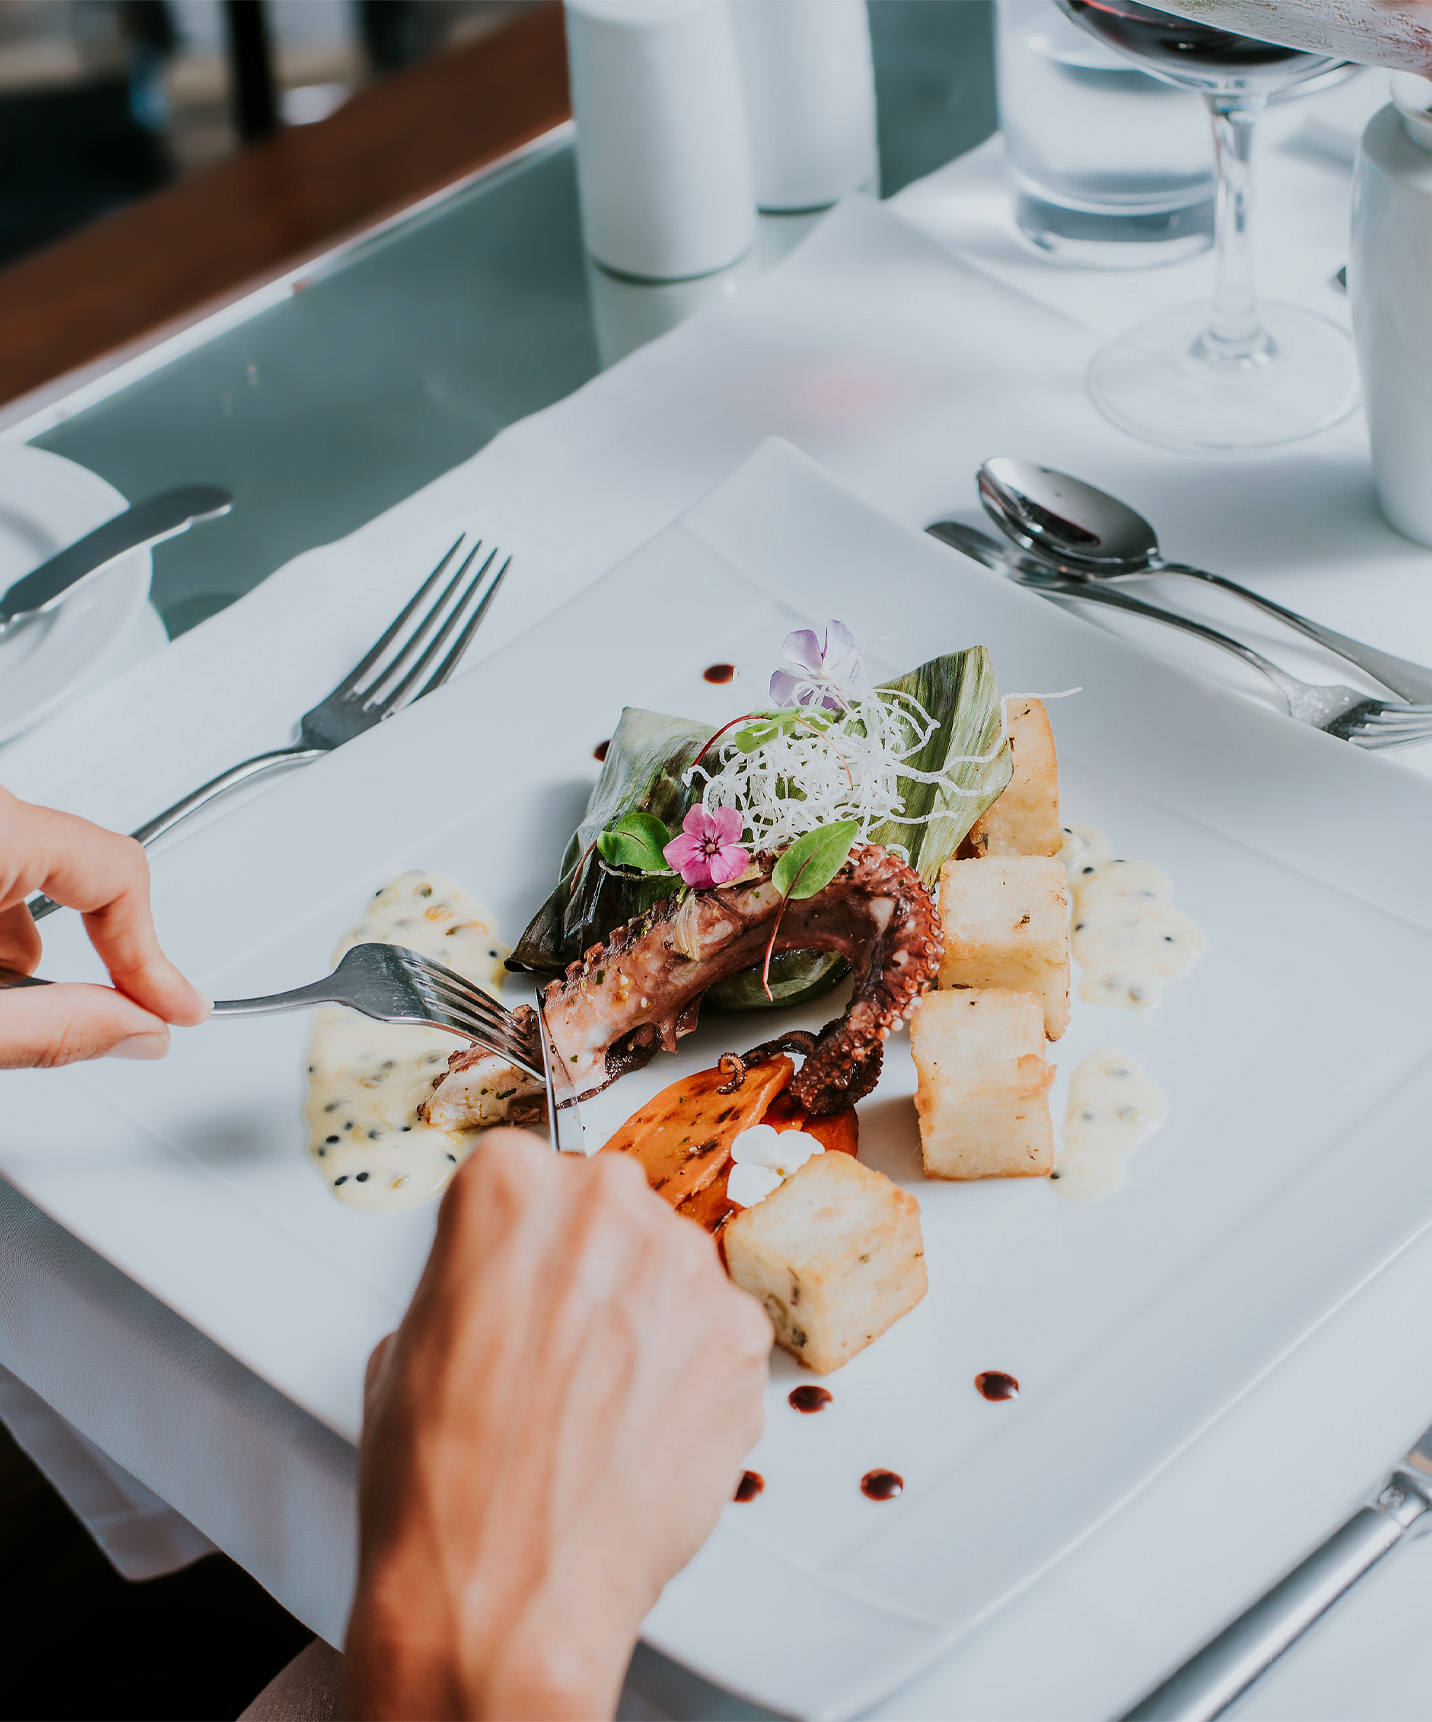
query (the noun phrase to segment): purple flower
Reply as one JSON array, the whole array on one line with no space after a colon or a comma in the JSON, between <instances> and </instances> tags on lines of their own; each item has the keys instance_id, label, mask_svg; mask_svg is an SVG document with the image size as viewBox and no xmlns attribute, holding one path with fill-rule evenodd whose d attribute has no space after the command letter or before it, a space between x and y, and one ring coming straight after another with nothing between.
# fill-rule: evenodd
<instances>
[{"instance_id":1,"label":"purple flower","mask_svg":"<svg viewBox=\"0 0 1432 1722\"><path fill-rule=\"evenodd\" d=\"M838 711L843 709L842 701L830 695L822 695L809 684L825 681L856 682L861 675L861 656L850 630L841 620L830 619L822 642L812 629L794 631L787 636L781 649L785 662L798 666L799 673L779 669L771 677L769 696L778 706L809 705L817 701L826 708Z\"/></svg>"},{"instance_id":2,"label":"purple flower","mask_svg":"<svg viewBox=\"0 0 1432 1722\"><path fill-rule=\"evenodd\" d=\"M668 864L679 873L686 884L702 889L728 883L741 875L749 864L749 852L739 844L743 820L735 809L722 807L710 813L698 803L685 816L682 833L665 846L663 854Z\"/></svg>"}]
</instances>

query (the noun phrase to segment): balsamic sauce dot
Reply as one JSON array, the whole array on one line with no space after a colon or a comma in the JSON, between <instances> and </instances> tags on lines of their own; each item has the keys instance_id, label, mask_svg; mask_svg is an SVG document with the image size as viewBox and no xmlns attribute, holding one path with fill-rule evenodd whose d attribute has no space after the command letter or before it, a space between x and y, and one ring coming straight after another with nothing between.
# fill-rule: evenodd
<instances>
[{"instance_id":1,"label":"balsamic sauce dot","mask_svg":"<svg viewBox=\"0 0 1432 1722\"><path fill-rule=\"evenodd\" d=\"M325 1139L328 1144L335 1144L340 1141L340 1137L336 1134L332 1134Z\"/></svg>"},{"instance_id":2,"label":"balsamic sauce dot","mask_svg":"<svg viewBox=\"0 0 1432 1722\"><path fill-rule=\"evenodd\" d=\"M356 1174L356 1182L363 1182L368 1181L370 1175L367 1171Z\"/></svg>"},{"instance_id":3,"label":"balsamic sauce dot","mask_svg":"<svg viewBox=\"0 0 1432 1722\"><path fill-rule=\"evenodd\" d=\"M803 1385L795 1388L788 1396L788 1403L794 1409L804 1414L813 1414L821 1411L832 1402L833 1396L829 1390L817 1385Z\"/></svg>"},{"instance_id":4,"label":"balsamic sauce dot","mask_svg":"<svg viewBox=\"0 0 1432 1722\"><path fill-rule=\"evenodd\" d=\"M736 673L736 665L728 663L714 663L706 668L703 672L703 677L708 683L719 684L726 684L733 680Z\"/></svg>"},{"instance_id":5,"label":"balsamic sauce dot","mask_svg":"<svg viewBox=\"0 0 1432 1722\"><path fill-rule=\"evenodd\" d=\"M863 1494L871 1500L883 1502L894 1498L903 1492L903 1478L898 1474L886 1469L876 1469L866 1473L862 1478L860 1486Z\"/></svg>"},{"instance_id":6,"label":"balsamic sauce dot","mask_svg":"<svg viewBox=\"0 0 1432 1722\"><path fill-rule=\"evenodd\" d=\"M335 1187L342 1185L348 1181L348 1175L342 1175L334 1180Z\"/></svg>"},{"instance_id":7,"label":"balsamic sauce dot","mask_svg":"<svg viewBox=\"0 0 1432 1722\"><path fill-rule=\"evenodd\" d=\"M743 1474L733 1496L735 1502L746 1503L755 1499L764 1491L765 1481L762 1475L756 1472L747 1470Z\"/></svg>"},{"instance_id":8,"label":"balsamic sauce dot","mask_svg":"<svg viewBox=\"0 0 1432 1722\"><path fill-rule=\"evenodd\" d=\"M989 1401L1004 1401L1017 1397L1020 1389L1018 1380L1010 1374L1000 1371L988 1371L979 1373L974 1379L975 1388Z\"/></svg>"},{"instance_id":9,"label":"balsamic sauce dot","mask_svg":"<svg viewBox=\"0 0 1432 1722\"><path fill-rule=\"evenodd\" d=\"M611 740L607 739L598 743L593 749L593 758L599 762L604 762L607 756Z\"/></svg>"}]
</instances>

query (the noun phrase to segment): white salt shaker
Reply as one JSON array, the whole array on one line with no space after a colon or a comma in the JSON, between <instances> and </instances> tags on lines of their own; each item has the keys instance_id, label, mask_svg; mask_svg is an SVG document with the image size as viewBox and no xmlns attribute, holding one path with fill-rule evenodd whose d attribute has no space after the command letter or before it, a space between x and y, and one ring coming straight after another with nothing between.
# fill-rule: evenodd
<instances>
[{"instance_id":1,"label":"white salt shaker","mask_svg":"<svg viewBox=\"0 0 1432 1722\"><path fill-rule=\"evenodd\" d=\"M671 281L705 275L728 266L750 249L755 237L755 197L733 21L727 0L566 0L566 23L572 99L577 128L577 164L584 242L594 260L608 270L642 280Z\"/></svg>"},{"instance_id":2,"label":"white salt shaker","mask_svg":"<svg viewBox=\"0 0 1432 1722\"><path fill-rule=\"evenodd\" d=\"M1393 103L1376 113L1363 132L1356 171L1348 281L1371 444L1374 478L1382 512L1397 532L1432 547L1432 80L1399 73L1392 80Z\"/></svg>"},{"instance_id":3,"label":"white salt shaker","mask_svg":"<svg viewBox=\"0 0 1432 1722\"><path fill-rule=\"evenodd\" d=\"M866 0L734 0L733 7L749 123L757 205L763 212L802 212L828 207L851 190L877 190L878 166L873 58Z\"/></svg>"}]
</instances>

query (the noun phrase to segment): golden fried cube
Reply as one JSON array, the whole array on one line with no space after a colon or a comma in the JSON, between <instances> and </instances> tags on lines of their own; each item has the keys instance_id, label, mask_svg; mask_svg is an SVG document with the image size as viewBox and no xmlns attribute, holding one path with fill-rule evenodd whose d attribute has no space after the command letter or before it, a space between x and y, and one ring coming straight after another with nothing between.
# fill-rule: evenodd
<instances>
[{"instance_id":1,"label":"golden fried cube","mask_svg":"<svg viewBox=\"0 0 1432 1722\"><path fill-rule=\"evenodd\" d=\"M813 1370L823 1373L836 1369L875 1340L924 1296L927 1286L918 1201L890 1180L845 1153L827 1152L813 1157L762 1201L733 1215L721 1234L730 1279L761 1301L774 1324L777 1342Z\"/></svg>"},{"instance_id":2,"label":"golden fried cube","mask_svg":"<svg viewBox=\"0 0 1432 1722\"><path fill-rule=\"evenodd\" d=\"M926 1175L934 1178L965 1179L1046 1175L1053 1169L1054 1143L1048 1096L1055 1069L1046 1063L1042 1004L1032 992L966 990L931 992L924 997L911 1023L911 1049L918 1075L916 1102Z\"/></svg>"},{"instance_id":3,"label":"golden fried cube","mask_svg":"<svg viewBox=\"0 0 1432 1722\"><path fill-rule=\"evenodd\" d=\"M941 870L939 908L945 942L938 983L942 989L973 988L1037 993L1041 1001L1046 1037L1056 1041L1066 1031L1069 1022L1070 950L1068 891L1065 869L1060 861L1034 856L993 856L948 862Z\"/></svg>"},{"instance_id":4,"label":"golden fried cube","mask_svg":"<svg viewBox=\"0 0 1432 1722\"><path fill-rule=\"evenodd\" d=\"M1009 700L1006 715L1012 758L1012 779L999 797L974 824L960 849L961 856L1022 855L1053 857L1058 853L1062 838L1059 819L1058 772L1055 744L1047 710L1041 701L1033 697Z\"/></svg>"}]
</instances>

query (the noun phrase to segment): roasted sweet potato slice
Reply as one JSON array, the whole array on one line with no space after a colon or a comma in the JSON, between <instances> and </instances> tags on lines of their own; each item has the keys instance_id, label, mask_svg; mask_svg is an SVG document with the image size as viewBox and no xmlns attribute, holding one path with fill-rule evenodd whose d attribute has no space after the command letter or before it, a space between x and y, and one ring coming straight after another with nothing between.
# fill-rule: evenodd
<instances>
[{"instance_id":1,"label":"roasted sweet potato slice","mask_svg":"<svg viewBox=\"0 0 1432 1722\"><path fill-rule=\"evenodd\" d=\"M772 1101L787 1087L795 1070L792 1061L783 1055L748 1069L741 1087L729 1095L717 1092L730 1078L718 1068L697 1072L669 1086L634 1114L603 1147L602 1152L630 1152L643 1163L651 1187L675 1208L707 1187L725 1168L736 1135L764 1118Z\"/></svg>"}]
</instances>

